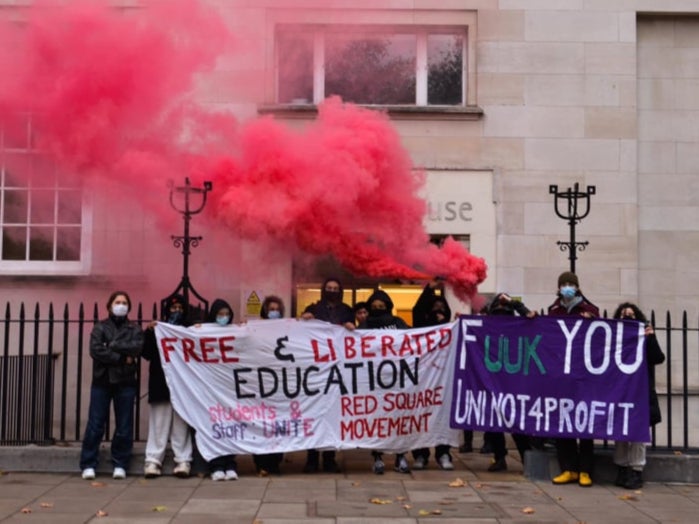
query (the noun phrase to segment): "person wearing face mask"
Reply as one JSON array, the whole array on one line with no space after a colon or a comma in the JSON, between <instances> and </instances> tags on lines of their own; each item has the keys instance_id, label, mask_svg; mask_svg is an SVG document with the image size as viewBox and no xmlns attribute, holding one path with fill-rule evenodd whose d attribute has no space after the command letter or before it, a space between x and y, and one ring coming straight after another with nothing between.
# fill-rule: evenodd
<instances>
[{"instance_id":1,"label":"person wearing face mask","mask_svg":"<svg viewBox=\"0 0 699 524\"><path fill-rule=\"evenodd\" d=\"M405 321L401 318L392 314L394 305L389 295L385 292L381 290L377 290L367 299L368 309L368 317L358 327L358 329L408 329L409 327ZM401 473L410 473L410 468L404 453L399 453L395 455L394 471ZM372 455L374 459L373 472L379 475L383 474L385 470L385 466L382 453L378 451L373 451Z\"/></svg>"},{"instance_id":2,"label":"person wearing face mask","mask_svg":"<svg viewBox=\"0 0 699 524\"><path fill-rule=\"evenodd\" d=\"M268 454L253 455L253 460L258 474L264 476L267 474L281 474L280 468L283 458L283 453L272 453ZM274 295L270 295L265 298L262 303L260 313L260 318L265 319L274 320L283 318L285 309L282 299Z\"/></svg>"},{"instance_id":3,"label":"person wearing face mask","mask_svg":"<svg viewBox=\"0 0 699 524\"><path fill-rule=\"evenodd\" d=\"M429 327L449 322L451 318L451 310L444 294L444 280L438 277L427 283L412 310L413 327ZM435 446L435 457L441 469L453 471L454 467L450 453L450 446L445 444ZM426 469L430 454L429 448L420 448L412 451L414 471Z\"/></svg>"},{"instance_id":4,"label":"person wearing face mask","mask_svg":"<svg viewBox=\"0 0 699 524\"><path fill-rule=\"evenodd\" d=\"M554 484L567 484L577 482L583 487L588 487L592 486L591 474L593 465L593 439L558 438L556 442L557 456L561 472L562 473L552 479ZM599 317L599 309L584 297L579 288L579 280L576 274L569 272L563 272L558 279L558 296L552 305L548 309L548 315L555 316L581 317L590 319Z\"/></svg>"},{"instance_id":5,"label":"person wearing face mask","mask_svg":"<svg viewBox=\"0 0 699 524\"><path fill-rule=\"evenodd\" d=\"M627 302L619 305L614 314L613 318L640 322L644 324L645 345L649 395L649 425L653 426L661 421L661 413L655 385L655 367L665 361L665 356L660 347L652 325L647 320L644 314L635 304ZM642 442L632 442L620 441L615 443L614 462L618 467L615 485L633 490L640 489L643 485L642 473L646 462L646 444Z\"/></svg>"},{"instance_id":6,"label":"person wearing face mask","mask_svg":"<svg viewBox=\"0 0 699 524\"><path fill-rule=\"evenodd\" d=\"M236 456L232 454L216 457L209 462L209 468L212 481L238 480ZM222 299L218 298L212 302L207 319L209 325L214 324L223 327L230 325L233 321L234 315L233 311L229 303Z\"/></svg>"},{"instance_id":7,"label":"person wearing face mask","mask_svg":"<svg viewBox=\"0 0 699 524\"><path fill-rule=\"evenodd\" d=\"M343 326L349 330L355 330L355 317L352 308L343 302L343 288L339 279L333 277L325 279L321 288L321 300L306 307L300 319L307 320L316 319ZM335 473L340 471L337 463L335 450L325 450L322 454L324 472ZM304 473L316 473L319 468L319 451L311 448L307 453L306 463L303 469Z\"/></svg>"},{"instance_id":8,"label":"person wearing face mask","mask_svg":"<svg viewBox=\"0 0 699 524\"><path fill-rule=\"evenodd\" d=\"M129 321L127 316L132 304L129 295L122 291L115 291L110 296L107 302L108 317L96 323L90 335L90 355L93 361L93 369L87 425L83 437L80 459L80 465L83 479L90 480L95 479L99 456L99 447L104 434L109 415L110 403L114 405L115 427L111 442L111 453L114 479L124 479L131 459L133 443L133 424L134 402L136 397L138 360L143 348L143 333L138 325Z\"/></svg>"},{"instance_id":9,"label":"person wearing face mask","mask_svg":"<svg viewBox=\"0 0 699 524\"><path fill-rule=\"evenodd\" d=\"M149 361L148 397L149 407L149 417L148 436L145 453L144 477L153 478L160 476L168 442L170 442L173 450L175 466L172 473L177 477L186 479L190 475L193 450L191 432L186 422L174 411L170 398L170 393L163 370L154 329L157 322L149 323L145 331L145 341L142 357ZM162 321L174 325L185 326L186 305L184 296L176 294L165 299L163 308Z\"/></svg>"}]
</instances>

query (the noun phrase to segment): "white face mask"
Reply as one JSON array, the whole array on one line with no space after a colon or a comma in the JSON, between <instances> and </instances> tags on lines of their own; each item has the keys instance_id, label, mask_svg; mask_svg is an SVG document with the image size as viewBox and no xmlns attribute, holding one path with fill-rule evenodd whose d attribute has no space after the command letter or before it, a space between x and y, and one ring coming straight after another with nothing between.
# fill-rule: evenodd
<instances>
[{"instance_id":1,"label":"white face mask","mask_svg":"<svg viewBox=\"0 0 699 524\"><path fill-rule=\"evenodd\" d=\"M281 312L277 310L273 310L268 312L268 318L271 319L277 319L281 318Z\"/></svg>"},{"instance_id":2,"label":"white face mask","mask_svg":"<svg viewBox=\"0 0 699 524\"><path fill-rule=\"evenodd\" d=\"M113 315L117 317L123 317L127 315L128 311L128 305L124 304L114 304L111 309Z\"/></svg>"}]
</instances>

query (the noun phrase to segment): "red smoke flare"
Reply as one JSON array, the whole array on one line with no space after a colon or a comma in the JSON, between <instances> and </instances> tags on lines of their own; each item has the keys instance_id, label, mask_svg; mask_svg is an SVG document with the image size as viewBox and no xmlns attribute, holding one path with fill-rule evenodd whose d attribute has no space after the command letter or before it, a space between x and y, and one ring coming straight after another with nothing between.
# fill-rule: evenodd
<instances>
[{"instance_id":1,"label":"red smoke flare","mask_svg":"<svg viewBox=\"0 0 699 524\"><path fill-rule=\"evenodd\" d=\"M31 113L36 146L52 155L60 172L70 172L92 182L117 181L124 187L139 187L136 197L156 214L159 206L166 208L165 181L190 176L196 180L213 179L212 202L207 208L220 224L242 237L317 254L332 254L354 274L415 279L445 276L461 299L475 296L477 285L485 279L486 264L450 239L440 249L431 244L423 228L426 203L416 195L425 178L415 170L387 116L331 100L320 106L318 120L297 133L267 117L240 126L231 115L206 113L196 102L194 79L214 68L217 56L230 50L233 39L216 11L199 1L144 2L144 7L118 10L103 2L80 1L38 2L21 12L26 24L4 23L0 32L0 116L7 141L17 115Z\"/></svg>"}]
</instances>

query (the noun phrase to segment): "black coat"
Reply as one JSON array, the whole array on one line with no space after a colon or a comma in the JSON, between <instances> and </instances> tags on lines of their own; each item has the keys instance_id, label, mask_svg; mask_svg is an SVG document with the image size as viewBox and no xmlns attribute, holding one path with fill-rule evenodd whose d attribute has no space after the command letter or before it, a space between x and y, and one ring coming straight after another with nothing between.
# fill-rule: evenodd
<instances>
[{"instance_id":1,"label":"black coat","mask_svg":"<svg viewBox=\"0 0 699 524\"><path fill-rule=\"evenodd\" d=\"M139 326L125 318L119 318L110 315L107 319L102 320L95 325L90 335L90 355L93 360L93 376L92 385L106 387L112 385L137 385L138 356L141 354L143 346L143 334ZM132 357L132 363L126 364L126 357Z\"/></svg>"},{"instance_id":2,"label":"black coat","mask_svg":"<svg viewBox=\"0 0 699 524\"><path fill-rule=\"evenodd\" d=\"M650 425L655 425L661 421L661 411L655 387L655 366L665 362L665 356L660 347L655 334L651 334L646 337L646 358L648 369L649 405Z\"/></svg>"},{"instance_id":3,"label":"black coat","mask_svg":"<svg viewBox=\"0 0 699 524\"><path fill-rule=\"evenodd\" d=\"M149 361L148 394L148 403L170 402L170 395L157 346L157 341L154 329L147 329L144 336L143 358Z\"/></svg>"},{"instance_id":4,"label":"black coat","mask_svg":"<svg viewBox=\"0 0 699 524\"><path fill-rule=\"evenodd\" d=\"M308 306L304 312L309 312L313 315L315 319L326 321L332 324L343 325L347 323L354 323L355 319L354 313L351 307L344 303L334 304L322 300Z\"/></svg>"}]
</instances>

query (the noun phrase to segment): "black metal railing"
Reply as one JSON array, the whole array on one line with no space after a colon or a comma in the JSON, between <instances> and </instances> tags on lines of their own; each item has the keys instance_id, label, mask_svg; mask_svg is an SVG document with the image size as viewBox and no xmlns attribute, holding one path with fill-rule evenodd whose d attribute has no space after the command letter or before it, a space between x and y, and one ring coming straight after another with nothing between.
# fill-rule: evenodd
<instances>
[{"instance_id":1,"label":"black metal railing","mask_svg":"<svg viewBox=\"0 0 699 524\"><path fill-rule=\"evenodd\" d=\"M55 316L53 303L42 310L37 303L29 316L23 303L13 311L9 302L0 321L2 344L0 351L0 445L52 444L57 441L68 442L81 440L87 414L91 368L89 353L89 335L94 324L104 316L96 303L88 315L83 304L72 310L65 304L61 315ZM662 318L653 312L650 316L667 361L656 368L657 389L661 403L663 420L652 431L653 448L698 452L699 448L699 317L690 324L687 313L683 312L677 322L668 311ZM134 439L143 441L146 411L141 408L146 399L140 388L142 381L139 375L138 401L135 406ZM153 303L151 315L145 319L140 303L131 319L143 325L158 315L157 303ZM110 437L110 421L105 436Z\"/></svg>"}]
</instances>

